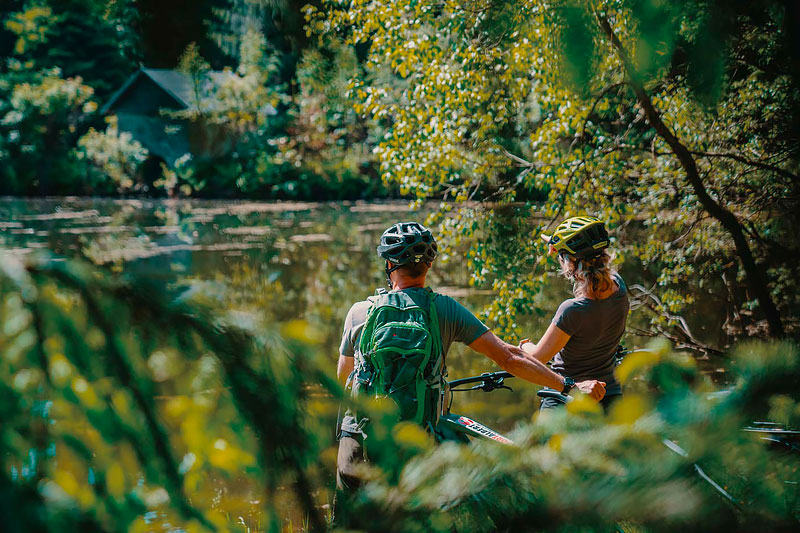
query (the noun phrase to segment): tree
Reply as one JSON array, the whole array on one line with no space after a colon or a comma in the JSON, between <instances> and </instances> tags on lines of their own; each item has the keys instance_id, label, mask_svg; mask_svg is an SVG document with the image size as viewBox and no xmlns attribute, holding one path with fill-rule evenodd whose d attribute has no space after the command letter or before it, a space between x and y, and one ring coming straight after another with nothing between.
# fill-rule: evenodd
<instances>
[{"instance_id":1,"label":"tree","mask_svg":"<svg viewBox=\"0 0 800 533\"><path fill-rule=\"evenodd\" d=\"M61 2L38 1L13 3L19 11L3 12L4 37L13 36L13 50L0 68L0 151L2 191L7 194L68 194L97 192L114 188L97 187L104 178L92 173L74 150L80 137L92 126L97 124L97 99L105 98L120 86L133 69L137 41L132 30L135 13L132 2L124 0L110 2L90 0L68 0Z\"/></svg>"},{"instance_id":2,"label":"tree","mask_svg":"<svg viewBox=\"0 0 800 533\"><path fill-rule=\"evenodd\" d=\"M17 36L13 55L32 69L46 69L59 68L66 78L79 76L94 89L99 98L106 99L121 85L134 69L139 56L137 49L139 42L133 28L136 21L137 13L131 0L108 1L103 0L28 1L22 11L10 14L4 25Z\"/></svg>"},{"instance_id":3,"label":"tree","mask_svg":"<svg viewBox=\"0 0 800 533\"><path fill-rule=\"evenodd\" d=\"M332 28L354 45L369 46L363 74L353 77L350 92L360 113L379 122L383 132L376 148L384 178L423 199L440 198L456 201L445 206L441 220L448 239L466 236L475 239L467 258L475 284L491 283L498 296L487 315L513 331L515 313L536 311L535 294L544 281L548 259L538 234L564 216L590 212L609 220L624 254L634 254L648 272L641 277L661 295L654 323L670 324L691 300L686 285L730 293L723 303L730 309L729 331L736 335L765 332L777 337L798 316L796 243L798 169L797 120L800 95L795 61L788 59L796 44L791 23L792 9L781 2L709 3L618 0L601 2L543 1L454 3L354 1L346 10L335 1L309 13L309 28L321 35ZM544 204L520 203L533 191L547 195ZM481 200L477 209L466 201Z\"/></svg>"}]
</instances>

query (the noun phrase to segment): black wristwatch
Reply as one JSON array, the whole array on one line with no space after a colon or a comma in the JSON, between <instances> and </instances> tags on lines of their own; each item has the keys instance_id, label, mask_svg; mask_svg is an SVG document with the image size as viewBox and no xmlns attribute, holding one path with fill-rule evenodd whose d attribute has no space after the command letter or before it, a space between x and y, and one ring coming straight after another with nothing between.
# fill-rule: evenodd
<instances>
[{"instance_id":1,"label":"black wristwatch","mask_svg":"<svg viewBox=\"0 0 800 533\"><path fill-rule=\"evenodd\" d=\"M561 390L561 394L566 395L570 394L569 393L575 385L575 380L572 378L568 377L564 377L564 387L562 391Z\"/></svg>"}]
</instances>

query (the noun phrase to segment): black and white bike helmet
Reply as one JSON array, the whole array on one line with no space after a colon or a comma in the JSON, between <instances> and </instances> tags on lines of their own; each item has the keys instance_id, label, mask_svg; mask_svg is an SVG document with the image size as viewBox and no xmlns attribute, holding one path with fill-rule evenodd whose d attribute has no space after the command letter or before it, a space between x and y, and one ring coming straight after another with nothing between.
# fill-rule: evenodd
<instances>
[{"instance_id":1,"label":"black and white bike helmet","mask_svg":"<svg viewBox=\"0 0 800 533\"><path fill-rule=\"evenodd\" d=\"M385 230L381 237L377 252L379 256L397 267L412 263L431 262L435 259L438 249L436 242L430 230L416 222L401 222L394 225Z\"/></svg>"}]
</instances>

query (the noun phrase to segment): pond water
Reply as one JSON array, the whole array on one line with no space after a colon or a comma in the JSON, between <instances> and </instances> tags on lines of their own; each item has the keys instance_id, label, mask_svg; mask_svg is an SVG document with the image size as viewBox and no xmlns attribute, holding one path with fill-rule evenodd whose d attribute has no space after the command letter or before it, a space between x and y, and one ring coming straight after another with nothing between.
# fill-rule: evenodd
<instances>
[{"instance_id":1,"label":"pond water","mask_svg":"<svg viewBox=\"0 0 800 533\"><path fill-rule=\"evenodd\" d=\"M227 307L254 312L263 322L278 325L298 318L311 324L333 366L337 356L343 320L351 304L368 296L385 284L381 263L374 251L381 232L391 223L401 220L424 220L427 210L411 212L406 202L372 203L286 203L177 200L123 200L68 198L45 199L0 199L0 245L8 255L22 256L46 249L60 256L82 256L116 270L186 284L205 298ZM538 404L533 386L514 379L514 392L470 393L457 397L453 410L473 416L503 431L534 414ZM461 261L452 260L435 266L428 281L437 291L455 297L477 314L490 300L493 292L469 287L468 272ZM491 361L457 344L447 356L451 378L497 369ZM561 300L571 296L567 284L559 279L545 289L540 306L554 311ZM552 316L523 316L519 322L531 338L538 338ZM628 347L644 344L642 339L629 338ZM712 329L718 320L707 321Z\"/></svg>"}]
</instances>

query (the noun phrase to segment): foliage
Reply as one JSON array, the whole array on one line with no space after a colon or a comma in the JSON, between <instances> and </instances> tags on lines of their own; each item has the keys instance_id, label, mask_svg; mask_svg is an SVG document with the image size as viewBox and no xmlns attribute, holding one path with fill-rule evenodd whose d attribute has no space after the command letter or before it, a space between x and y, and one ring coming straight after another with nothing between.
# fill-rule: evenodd
<instances>
[{"instance_id":1,"label":"foliage","mask_svg":"<svg viewBox=\"0 0 800 533\"><path fill-rule=\"evenodd\" d=\"M628 386L625 396L605 419L594 403L576 400L565 411L539 418L537 424L519 427L512 435L521 448L504 447L488 442L475 446L444 445L405 464L396 484L379 477L362 492L354 520L356 527L395 531L433 531L600 530L616 529L641 531L782 529L796 527L798 508L793 481L798 474L799 460L769 449L740 429L750 416L760 416L765 405L780 397L795 409L798 401L793 391L797 383L798 349L790 344L760 345L749 344L737 350L743 365L741 381L733 393L721 400L707 398L708 384L697 372L692 359L670 353L663 347L624 362L621 368ZM732 506L696 475L695 464L727 489L740 507ZM689 451L686 458L664 446L665 438ZM775 386L776 396L766 391Z\"/></svg>"},{"instance_id":2,"label":"foliage","mask_svg":"<svg viewBox=\"0 0 800 533\"><path fill-rule=\"evenodd\" d=\"M277 531L287 520L321 530L319 490L330 484L328 459L339 390L316 355L317 339L306 321L291 321L277 332L248 312L210 307L209 291L183 293L143 279L115 278L81 264L38 259L24 265L4 260L0 272L2 298L0 440L4 505L15 505L6 522L10 529L108 530L182 527L193 531L244 528ZM733 353L739 378L732 392L720 398L707 395L713 388L692 359L659 345L626 360L618 371L627 395L605 419L594 404L578 397L566 411L518 427L512 435L518 446L506 447L491 442L433 447L427 435L413 425L393 425L391 408L367 404L374 426L370 439L371 481L339 518L357 530L380 531L601 530L620 525L625 531L790 529L800 520L796 483L800 462L796 450L774 448L740 429L754 419L797 424L800 349L786 342L772 344L744 343ZM738 502L731 506L697 475L697 464ZM689 455L674 454L661 442L664 437L679 444Z\"/></svg>"},{"instance_id":3,"label":"foliage","mask_svg":"<svg viewBox=\"0 0 800 533\"><path fill-rule=\"evenodd\" d=\"M10 73L0 78L0 92L8 95L8 100L0 101L0 183L0 191L6 194L13 193L32 194L37 192L66 193L84 189L84 170L72 151L83 126L98 106L93 99L93 90L79 78L63 78L59 69L31 73L21 65L16 65Z\"/></svg>"},{"instance_id":4,"label":"foliage","mask_svg":"<svg viewBox=\"0 0 800 533\"><path fill-rule=\"evenodd\" d=\"M100 183L110 180L110 185L106 190L111 193L135 191L137 185L132 178L136 175L138 166L147 159L148 151L127 132L120 132L117 127L115 116L106 118L108 125L105 131L99 132L92 128L78 140L78 151L76 155L80 159L85 158L91 162L98 176L95 180L86 181Z\"/></svg>"},{"instance_id":5,"label":"foliage","mask_svg":"<svg viewBox=\"0 0 800 533\"><path fill-rule=\"evenodd\" d=\"M24 269L18 264L4 262L2 271L4 328L2 333L3 419L1 434L3 470L5 489L28 505L46 510L37 519L48 526L72 530L81 524L95 530L143 530L179 524L191 530L226 529L236 521L255 529L276 531L281 525L276 505L288 495L279 495L283 487L294 487L294 501L319 530L307 469L316 456L322 433L306 384L310 380L336 391L301 343L291 340L293 332L302 339L302 325L288 331L287 343L231 325L243 316L213 317L195 305L171 299L162 288L143 282L121 283L78 264L34 263ZM221 479L235 479L236 494L219 493ZM36 522L28 516L12 513L22 529Z\"/></svg>"},{"instance_id":6,"label":"foliage","mask_svg":"<svg viewBox=\"0 0 800 533\"><path fill-rule=\"evenodd\" d=\"M290 0L228 0L213 10L214 16L211 27L211 36L220 48L231 56L236 56L240 48L242 39L251 31L258 31L266 37L268 47L276 52L280 80L286 84L295 77L294 72L302 53L308 45L308 37L304 29L304 19L302 9L307 3L316 4L317 0L309 2Z\"/></svg>"},{"instance_id":7,"label":"foliage","mask_svg":"<svg viewBox=\"0 0 800 533\"><path fill-rule=\"evenodd\" d=\"M22 11L10 14L4 25L17 36L14 50L16 58L24 62L31 62L36 69L49 69L58 68L68 78L80 76L103 99L109 97L129 75L135 66L137 39L133 28L136 18L134 3L129 0L61 0L55 1L39 0L26 2Z\"/></svg>"},{"instance_id":8,"label":"foliage","mask_svg":"<svg viewBox=\"0 0 800 533\"><path fill-rule=\"evenodd\" d=\"M784 57L792 43L783 23L791 13L774 1L740 4L619 0L599 2L396 2L358 1L346 4L332 0L308 11L309 29L323 40L334 30L352 45L368 48L364 71L351 78L350 90L360 113L379 124L378 157L383 178L422 199L443 198L457 201L442 208L456 214L443 222L445 243L466 236L474 243L466 258L473 270L475 285L489 284L499 296L486 313L508 331L516 330L516 313L532 312L549 263L544 244L534 237L561 217L590 212L608 220L623 253L636 255L649 272L644 283L658 292L665 307L652 316L656 324L673 325L665 315L685 311L691 303L688 286L711 293L727 292L728 332L734 335L762 333L772 301L788 325L796 323L797 265L796 243L798 165L794 125L799 93L793 63ZM696 170L695 180L655 122L660 116L684 147ZM548 197L543 204L527 203L532 192ZM646 102L655 107L656 115L646 115ZM476 208L467 201L482 200Z\"/></svg>"},{"instance_id":9,"label":"foliage","mask_svg":"<svg viewBox=\"0 0 800 533\"><path fill-rule=\"evenodd\" d=\"M131 26L135 14L129 1L69 1L58 2L36 1L21 3L19 11L3 13L3 27L15 37L13 53L0 67L0 158L3 162L2 192L6 194L81 194L118 191L108 184L109 177L100 175L90 169L75 150L81 137L96 122L97 98L105 98L122 83L132 69L135 43Z\"/></svg>"},{"instance_id":10,"label":"foliage","mask_svg":"<svg viewBox=\"0 0 800 533\"><path fill-rule=\"evenodd\" d=\"M300 181L312 181L314 176L319 177L315 180L326 186L337 198L376 198L385 196L387 192L375 175L373 158L370 152L371 140L367 129L344 95L346 91L348 78L359 69L355 51L351 48L333 40L328 44L326 52L314 49L307 50L298 66L297 75L298 90L293 97L286 134L277 139L279 154L277 159L290 168L299 169Z\"/></svg>"},{"instance_id":11,"label":"foliage","mask_svg":"<svg viewBox=\"0 0 800 533\"><path fill-rule=\"evenodd\" d=\"M219 155L187 158L181 168L174 169L179 182L189 186L196 195L219 197L244 193L250 196L274 198L344 199L383 196L386 190L376 184L372 185L369 170L369 155L359 137L363 132L354 114L337 106L342 79L323 82L317 77L320 54L310 51L298 70L299 92L292 96L287 93L285 85L277 82L278 56L270 49L264 34L249 29L241 38L238 69L209 84L208 65L199 57L196 47L189 47L181 63L181 69L192 76L196 89L197 106L174 115L224 129L230 149ZM337 69L355 68L355 59L350 48L342 48L333 62Z\"/></svg>"},{"instance_id":12,"label":"foliage","mask_svg":"<svg viewBox=\"0 0 800 533\"><path fill-rule=\"evenodd\" d=\"M239 197L332 199L383 196L387 191L373 178L360 124L354 123L352 111L341 121L321 95L304 88L295 93L294 87L307 85L307 81L297 77L296 66L307 41L298 5L215 0L164 7L151 2L133 2L129 0L34 0L14 2L2 11L0 46L11 54L0 68L0 114L7 113L15 87L38 84L41 77L53 78L55 72L67 80L78 80L93 91L95 101L103 103L120 87L144 57L147 66L175 67L173 30L167 43L157 20L181 18L182 26L174 29L175 38L194 37L176 66L191 77L195 86L194 105L178 117L196 124L209 150L182 158L182 168L164 168L166 179L158 180L172 195L188 193L206 197ZM15 129L0 144L0 157L13 159L2 191L17 194L154 194L149 183L159 172L137 168L138 157L127 157L139 148L128 145L113 126L103 133L100 118L87 113L71 121L69 135L58 136L59 151L44 151L42 143L29 142L25 147L31 157L17 155ZM212 13L217 19L211 32L224 41L231 57L223 58L206 37L196 31ZM29 117L30 128L56 137L55 125L61 119L41 113ZM208 83L213 68L233 63L219 83ZM92 162L85 149L90 142L98 160ZM343 61L352 70L352 58L348 56ZM306 147L327 145L318 151ZM34 169L25 159L37 161Z\"/></svg>"},{"instance_id":13,"label":"foliage","mask_svg":"<svg viewBox=\"0 0 800 533\"><path fill-rule=\"evenodd\" d=\"M36 46L36 43L46 42L46 37L51 25L58 21L58 17L54 15L51 9L46 6L35 6L24 12L13 13L5 22L5 28L18 36L14 46L14 51L18 54L23 54L32 46Z\"/></svg>"}]
</instances>

